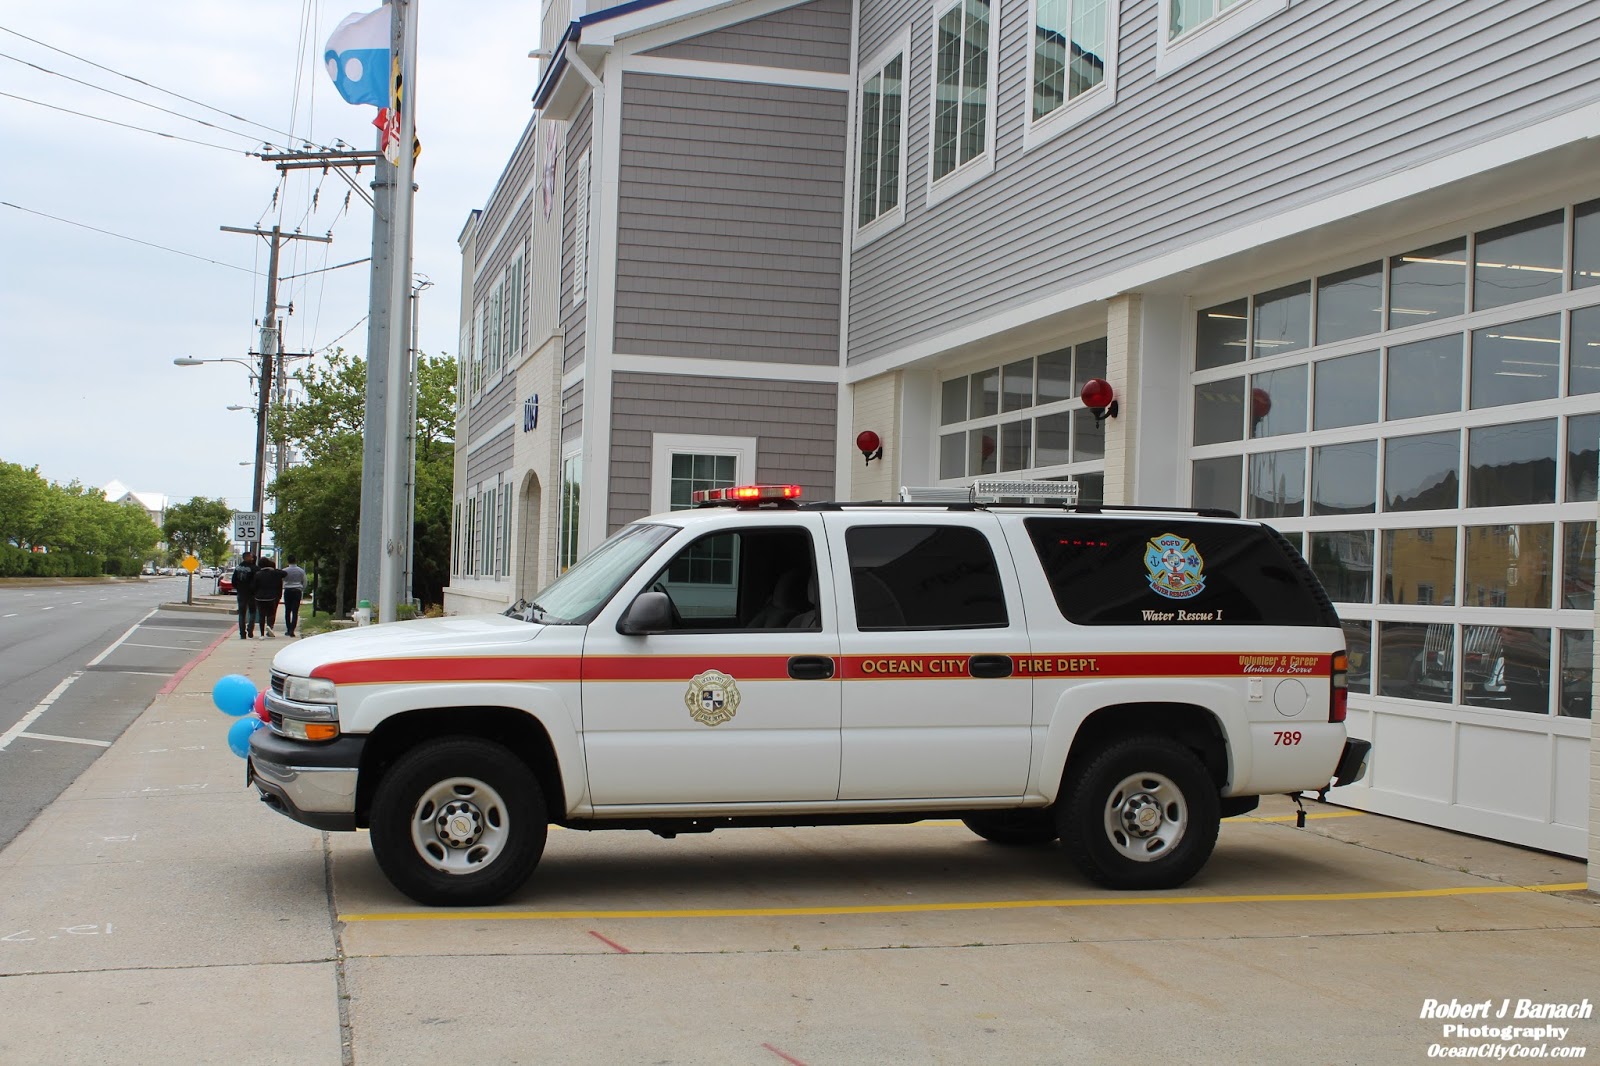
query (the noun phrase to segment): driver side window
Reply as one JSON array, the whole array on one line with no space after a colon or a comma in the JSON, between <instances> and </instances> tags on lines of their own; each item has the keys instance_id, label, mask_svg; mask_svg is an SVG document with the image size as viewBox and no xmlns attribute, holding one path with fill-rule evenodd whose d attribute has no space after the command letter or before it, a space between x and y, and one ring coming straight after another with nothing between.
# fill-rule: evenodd
<instances>
[{"instance_id":1,"label":"driver side window","mask_svg":"<svg viewBox=\"0 0 1600 1066\"><path fill-rule=\"evenodd\" d=\"M674 629L682 631L733 631L771 629L820 630L815 552L810 533L805 528L764 526L757 529L722 531L699 538L681 550L650 584L668 594L674 607Z\"/></svg>"}]
</instances>

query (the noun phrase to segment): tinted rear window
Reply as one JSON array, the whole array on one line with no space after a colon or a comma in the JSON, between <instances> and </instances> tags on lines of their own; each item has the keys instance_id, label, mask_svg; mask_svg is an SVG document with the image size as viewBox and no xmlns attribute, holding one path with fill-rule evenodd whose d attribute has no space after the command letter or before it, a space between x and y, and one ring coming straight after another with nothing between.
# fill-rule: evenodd
<instances>
[{"instance_id":1,"label":"tinted rear window","mask_svg":"<svg viewBox=\"0 0 1600 1066\"><path fill-rule=\"evenodd\" d=\"M860 630L962 629L1000 627L1007 625L1007 612L995 559L987 538L978 530L962 526L853 526L846 533L856 615Z\"/></svg>"},{"instance_id":2,"label":"tinted rear window","mask_svg":"<svg viewBox=\"0 0 1600 1066\"><path fill-rule=\"evenodd\" d=\"M1240 624L1338 626L1337 615L1309 569L1288 541L1268 527L1187 521L1180 519L1041 517L1024 521L1063 617L1077 624L1143 625Z\"/></svg>"}]
</instances>

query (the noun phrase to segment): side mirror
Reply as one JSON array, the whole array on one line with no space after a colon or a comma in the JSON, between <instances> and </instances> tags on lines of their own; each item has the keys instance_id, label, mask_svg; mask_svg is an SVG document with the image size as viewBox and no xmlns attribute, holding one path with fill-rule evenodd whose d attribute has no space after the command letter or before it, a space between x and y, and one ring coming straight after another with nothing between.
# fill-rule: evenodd
<instances>
[{"instance_id":1,"label":"side mirror","mask_svg":"<svg viewBox=\"0 0 1600 1066\"><path fill-rule=\"evenodd\" d=\"M645 635L650 633L665 632L673 629L671 601L665 592L647 591L637 597L617 624L617 632L627 635Z\"/></svg>"}]
</instances>

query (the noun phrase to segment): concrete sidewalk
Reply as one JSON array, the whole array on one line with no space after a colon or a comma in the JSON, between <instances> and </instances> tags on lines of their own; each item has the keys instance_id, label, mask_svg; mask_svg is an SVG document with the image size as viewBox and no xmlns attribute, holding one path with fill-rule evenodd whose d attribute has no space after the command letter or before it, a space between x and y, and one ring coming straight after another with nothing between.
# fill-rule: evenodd
<instances>
[{"instance_id":1,"label":"concrete sidewalk","mask_svg":"<svg viewBox=\"0 0 1600 1066\"><path fill-rule=\"evenodd\" d=\"M0 1063L341 1062L337 942L325 896L324 838L265 811L244 784L244 762L229 751L225 734L232 721L211 703L211 686L224 674L243 673L262 684L282 639L242 641L230 633L180 681L157 699L95 763L0 854L0 1049Z\"/></svg>"},{"instance_id":2,"label":"concrete sidewalk","mask_svg":"<svg viewBox=\"0 0 1600 1066\"><path fill-rule=\"evenodd\" d=\"M241 672L261 684L283 639L242 641L230 633L162 694L0 857L0 1063L591 1063L1124 1062L1134 1057L1189 1062L1422 1062L1442 1024L1418 1018L1424 998L1573 1000L1600 990L1600 909L1586 893L1521 890L1582 883L1583 863L1386 819L1321 807L1304 832L1291 829L1284 800L1225 826L1217 858L1191 887L1153 901L1103 892L1064 872L1055 849L995 849L954 824L724 832L666 842L641 833L556 833L536 878L499 908L450 913L417 908L382 881L361 834L321 835L266 810L244 785L244 763L226 748L229 720L209 698L218 677ZM1600 1020L1577 1021L1563 1046L1600 1046Z\"/></svg>"}]
</instances>

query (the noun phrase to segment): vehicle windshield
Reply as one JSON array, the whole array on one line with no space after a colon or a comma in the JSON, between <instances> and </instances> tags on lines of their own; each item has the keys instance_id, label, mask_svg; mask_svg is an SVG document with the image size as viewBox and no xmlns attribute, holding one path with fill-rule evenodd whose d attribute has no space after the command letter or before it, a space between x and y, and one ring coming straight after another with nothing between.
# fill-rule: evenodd
<instances>
[{"instance_id":1,"label":"vehicle windshield","mask_svg":"<svg viewBox=\"0 0 1600 1066\"><path fill-rule=\"evenodd\" d=\"M678 531L669 525L636 523L622 528L536 595L532 602L522 601L505 613L526 621L552 625L587 624L619 588L657 548Z\"/></svg>"}]
</instances>

